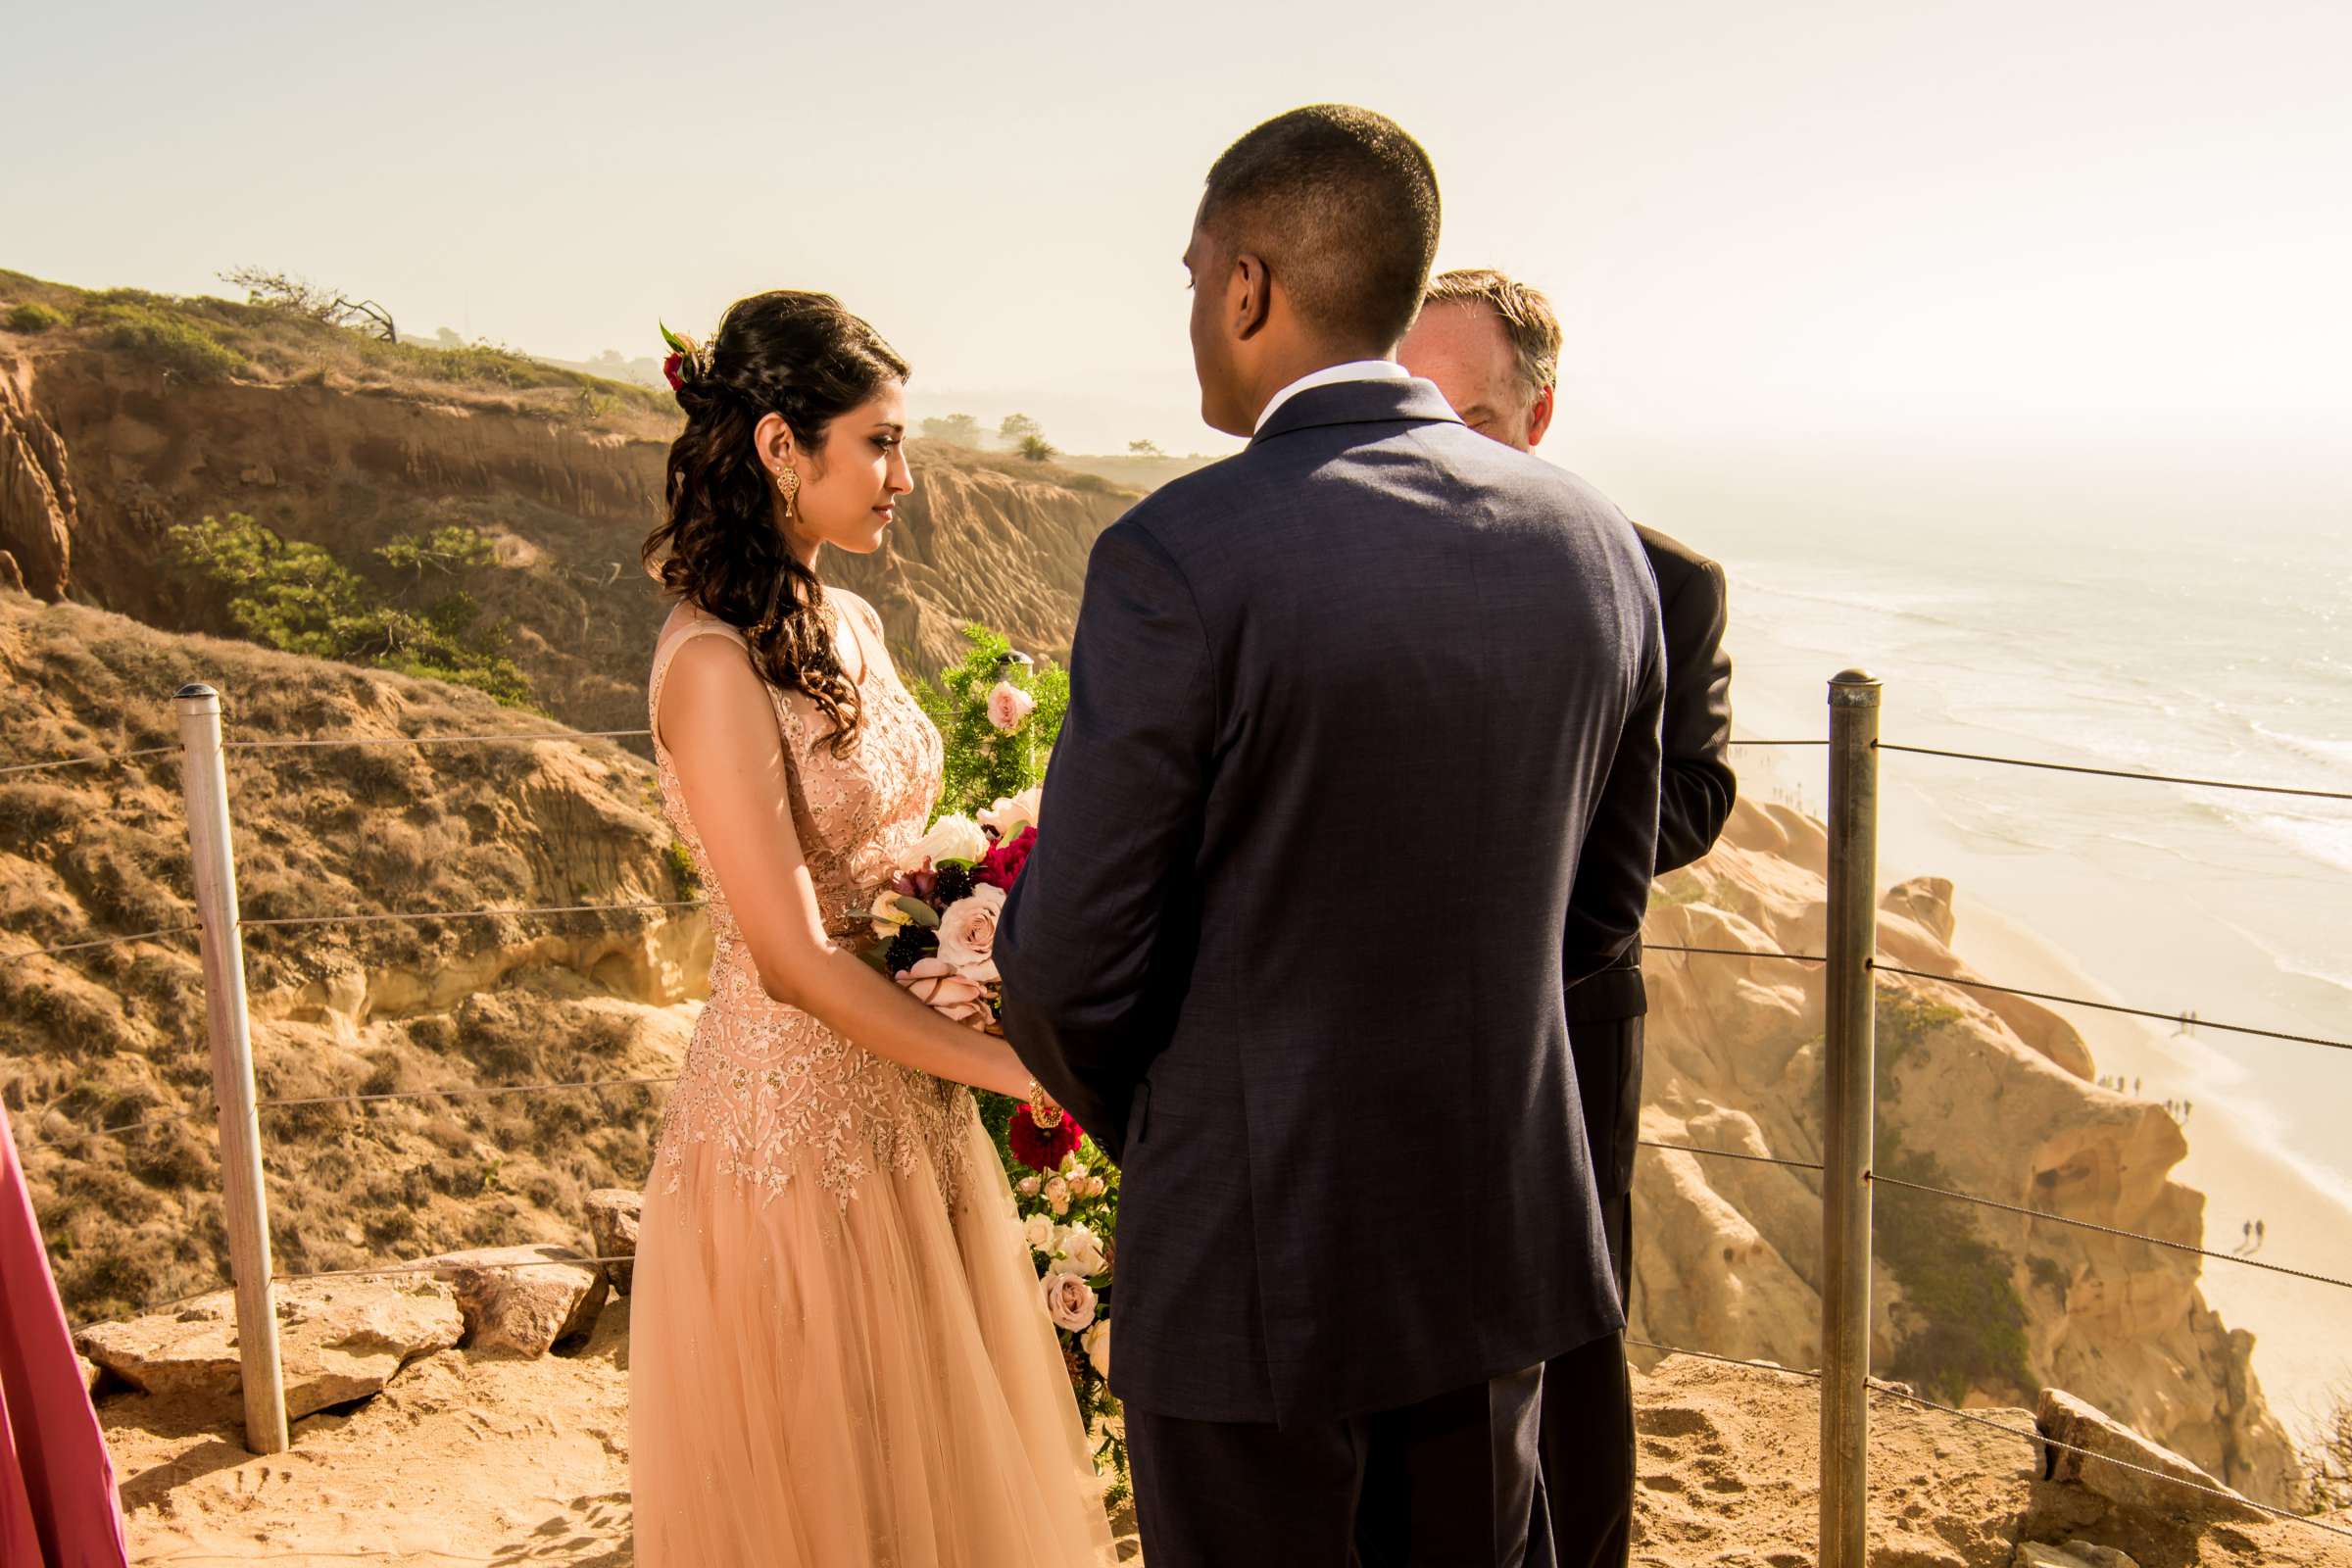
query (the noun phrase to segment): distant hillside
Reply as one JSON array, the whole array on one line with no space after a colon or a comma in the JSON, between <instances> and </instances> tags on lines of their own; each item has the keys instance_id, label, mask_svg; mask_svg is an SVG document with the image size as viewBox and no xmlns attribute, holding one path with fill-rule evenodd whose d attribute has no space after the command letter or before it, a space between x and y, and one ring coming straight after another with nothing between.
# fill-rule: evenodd
<instances>
[{"instance_id":1,"label":"distant hillside","mask_svg":"<svg viewBox=\"0 0 2352 1568\"><path fill-rule=\"evenodd\" d=\"M663 606L637 566L638 544L660 515L665 455L678 418L668 396L492 348L393 345L277 309L122 290L89 292L0 271L0 582L19 581L36 597L86 602L172 630L234 632L170 559L171 525L244 513L287 540L318 546L392 603L460 590L479 607L483 626L509 623L509 653L529 682L531 704L586 728L642 724L644 668ZM959 624L980 618L1042 655L1066 652L1087 548L1137 496L1092 473L915 443L917 484L884 552L868 559L829 558L827 573L876 602L902 658L925 674L960 657ZM487 540L489 560L430 573L387 565L374 554L391 542L456 527Z\"/></svg>"}]
</instances>

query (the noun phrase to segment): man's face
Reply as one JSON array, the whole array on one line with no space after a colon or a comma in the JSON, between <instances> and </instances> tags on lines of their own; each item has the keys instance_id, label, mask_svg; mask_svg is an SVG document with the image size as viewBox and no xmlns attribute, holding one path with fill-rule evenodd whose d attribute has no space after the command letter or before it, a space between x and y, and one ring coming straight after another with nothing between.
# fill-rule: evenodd
<instances>
[{"instance_id":1,"label":"man's face","mask_svg":"<svg viewBox=\"0 0 2352 1568\"><path fill-rule=\"evenodd\" d=\"M1213 428L1233 434L1249 434L1251 413L1242 406L1247 401L1230 325L1235 314L1236 266L1224 243L1196 223L1183 259L1191 289L1190 337L1201 398L1201 417Z\"/></svg>"},{"instance_id":2,"label":"man's face","mask_svg":"<svg viewBox=\"0 0 2352 1568\"><path fill-rule=\"evenodd\" d=\"M1516 358L1501 320L1492 309L1478 301L1446 300L1426 307L1400 346L1397 358L1414 375L1434 381L1456 413L1471 429L1522 451L1531 451L1548 417L1548 397L1529 387L1519 373ZM1539 401L1544 417L1537 418Z\"/></svg>"}]
</instances>

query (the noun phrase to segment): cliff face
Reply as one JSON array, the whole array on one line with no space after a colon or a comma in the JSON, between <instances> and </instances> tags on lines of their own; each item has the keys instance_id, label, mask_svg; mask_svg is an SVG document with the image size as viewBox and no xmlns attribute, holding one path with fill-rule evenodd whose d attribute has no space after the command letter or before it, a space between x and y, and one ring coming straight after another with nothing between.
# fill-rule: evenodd
<instances>
[{"instance_id":1,"label":"cliff face","mask_svg":"<svg viewBox=\"0 0 2352 1568\"><path fill-rule=\"evenodd\" d=\"M893 646L925 674L961 661L968 649L959 630L975 618L1005 634L1015 647L1036 655L1066 658L1092 543L1138 498L1078 473L1053 479L1036 476L1034 465L916 444L916 492L906 500L882 551L866 558L833 556L826 566L827 575L868 598L881 612Z\"/></svg>"},{"instance_id":2,"label":"cliff face","mask_svg":"<svg viewBox=\"0 0 2352 1568\"><path fill-rule=\"evenodd\" d=\"M283 1099L674 1074L709 961L709 930L699 910L248 929L246 945L259 1094ZM231 807L243 911L248 919L392 910L652 902L684 898L647 764L607 743L232 751ZM177 937L0 963L0 1078L62 1289L74 1315L109 1315L207 1288L226 1274L200 967L193 938ZM586 1190L643 1181L662 1090L636 1089L285 1107L262 1112L276 1261L286 1270L349 1267L465 1246L576 1239ZM154 630L116 615L0 592L1 752L10 761L175 743L169 692L190 678L213 682L234 707L238 739L545 730L547 721L437 684ZM190 871L176 754L0 779L0 953L185 924ZM113 1136L92 1129L188 1112L192 1118Z\"/></svg>"},{"instance_id":3,"label":"cliff face","mask_svg":"<svg viewBox=\"0 0 2352 1568\"><path fill-rule=\"evenodd\" d=\"M73 539L76 530L76 509L63 442L50 422L32 408L26 385L30 377L19 367L0 367L0 551L9 561L0 570L0 586L24 589L46 598L59 597L69 579Z\"/></svg>"},{"instance_id":4,"label":"cliff face","mask_svg":"<svg viewBox=\"0 0 2352 1568\"><path fill-rule=\"evenodd\" d=\"M2251 1337L2228 1330L2203 1299L2195 1255L1883 1185L1876 1188L1875 1370L1955 1402L2022 1403L2045 1384L2076 1392L2260 1498L2286 1498L2297 1473L2290 1443L2264 1401L2249 1365ZM2180 1130L2161 1107L2096 1087L2090 1053L2065 1020L2026 1001L1883 974L1880 979L1878 1168L1890 1176L2180 1242L2202 1242L2203 1197L2169 1177L2187 1151ZM1638 1163L1634 1334L1655 1342L1808 1367L1819 1365L1820 1183L1813 1173L1644 1149ZM1651 1003L1642 1136L1653 1141L1816 1161L1821 1158L1822 968L1778 959L1651 953L1645 965ZM1819 952L1824 926L1824 838L1819 824L1786 808L1742 803L1716 853L1662 883L1644 933L1655 943L1757 951ZM1914 883L1890 893L1883 914L1881 955L1905 968L1971 974L1950 950L1949 884Z\"/></svg>"},{"instance_id":5,"label":"cliff face","mask_svg":"<svg viewBox=\"0 0 2352 1568\"><path fill-rule=\"evenodd\" d=\"M642 413L488 396L412 382L358 382L332 371L190 380L130 354L52 331L34 339L0 331L0 549L15 561L13 579L42 599L72 598L172 629L232 634L169 567L169 527L237 511L354 564L394 536L463 522L492 541L497 561L466 583L490 617L505 619L535 704L584 729L642 725L644 666L665 606L637 564L640 542L660 517L670 423ZM963 657L962 623L981 619L1039 655L1065 654L1091 541L1136 498L1091 474L916 443L916 487L882 552L865 559L829 554L819 569L877 604L907 673L928 675Z\"/></svg>"}]
</instances>

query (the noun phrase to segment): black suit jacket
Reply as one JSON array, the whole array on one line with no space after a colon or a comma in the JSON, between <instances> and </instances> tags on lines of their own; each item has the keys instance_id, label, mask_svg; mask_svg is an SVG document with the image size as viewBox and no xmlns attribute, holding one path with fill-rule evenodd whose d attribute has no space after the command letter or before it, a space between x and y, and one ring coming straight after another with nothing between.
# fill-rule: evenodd
<instances>
[{"instance_id":1,"label":"black suit jacket","mask_svg":"<svg viewBox=\"0 0 2352 1568\"><path fill-rule=\"evenodd\" d=\"M1217 1422L1319 1419L1397 1406L1542 1361L1620 1326L1566 1033L1562 980L1601 969L1638 931L1654 863L1663 654L1655 586L1630 524L1577 478L1463 428L1430 382L1394 380L1314 387L1281 406L1243 454L1164 486L1105 532L1094 548L1073 649L1073 700L1047 779L1042 834L999 931L1007 1034L1024 1060L1124 1165L1116 1263L1114 1390L1142 1410Z\"/></svg>"},{"instance_id":2,"label":"black suit jacket","mask_svg":"<svg viewBox=\"0 0 2352 1568\"><path fill-rule=\"evenodd\" d=\"M1712 849L1736 802L1736 776L1730 763L1732 661L1721 645L1727 621L1727 585L1722 566L1668 536L1636 523L1636 530L1658 585L1663 615L1667 686L1662 727L1662 783L1655 870L1659 875L1695 861ZM1566 998L1570 1024L1615 1021L1643 1015L1647 1004L1641 972L1642 949L1638 939L1614 965L1573 986Z\"/></svg>"}]
</instances>

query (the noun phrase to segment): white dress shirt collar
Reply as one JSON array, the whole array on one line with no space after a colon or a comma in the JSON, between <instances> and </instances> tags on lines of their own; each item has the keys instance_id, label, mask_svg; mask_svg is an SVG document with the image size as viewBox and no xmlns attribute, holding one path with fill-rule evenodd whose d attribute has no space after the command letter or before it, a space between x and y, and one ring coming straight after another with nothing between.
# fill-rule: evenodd
<instances>
[{"instance_id":1,"label":"white dress shirt collar","mask_svg":"<svg viewBox=\"0 0 2352 1568\"><path fill-rule=\"evenodd\" d=\"M1398 363L1388 360L1362 360L1335 365L1311 372L1294 381L1276 393L1257 417L1253 431L1262 429L1277 410L1298 393L1317 387L1345 382L1368 380L1405 380L1411 378L1411 372Z\"/></svg>"}]
</instances>

